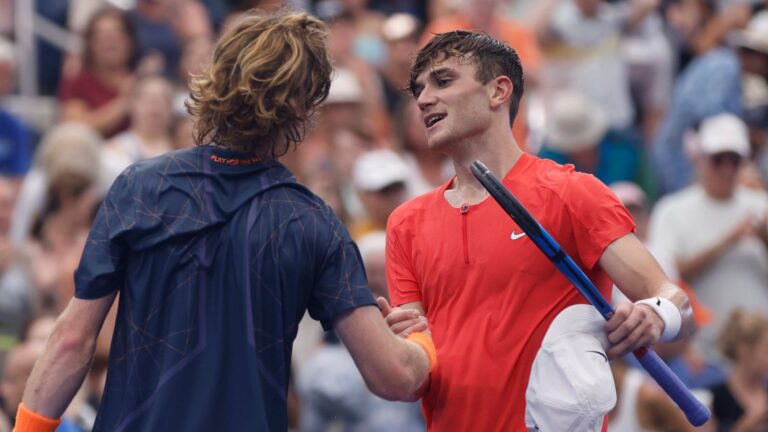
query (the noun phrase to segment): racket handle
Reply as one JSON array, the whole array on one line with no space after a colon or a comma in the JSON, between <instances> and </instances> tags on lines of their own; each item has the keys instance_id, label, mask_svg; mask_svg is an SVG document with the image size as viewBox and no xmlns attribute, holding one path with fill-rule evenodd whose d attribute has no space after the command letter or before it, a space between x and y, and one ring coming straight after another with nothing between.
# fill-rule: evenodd
<instances>
[{"instance_id":1,"label":"racket handle","mask_svg":"<svg viewBox=\"0 0 768 432\"><path fill-rule=\"evenodd\" d=\"M680 408L685 414L689 422L694 426L698 426L702 425L708 421L711 415L709 408L699 401L652 349L648 348L646 349L637 349L633 354L646 370Z\"/></svg>"}]
</instances>

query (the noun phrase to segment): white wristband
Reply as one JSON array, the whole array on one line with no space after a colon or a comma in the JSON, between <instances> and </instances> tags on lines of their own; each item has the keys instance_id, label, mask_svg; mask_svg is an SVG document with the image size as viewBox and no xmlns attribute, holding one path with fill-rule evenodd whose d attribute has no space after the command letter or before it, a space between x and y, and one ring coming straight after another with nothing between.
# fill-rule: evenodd
<instances>
[{"instance_id":1,"label":"white wristband","mask_svg":"<svg viewBox=\"0 0 768 432\"><path fill-rule=\"evenodd\" d=\"M635 302L636 305L643 304L650 306L662 320L664 323L664 329L659 342L669 342L674 340L678 335L681 327L682 317L680 312L676 305L666 298L662 297L655 297L653 298L645 299Z\"/></svg>"}]
</instances>

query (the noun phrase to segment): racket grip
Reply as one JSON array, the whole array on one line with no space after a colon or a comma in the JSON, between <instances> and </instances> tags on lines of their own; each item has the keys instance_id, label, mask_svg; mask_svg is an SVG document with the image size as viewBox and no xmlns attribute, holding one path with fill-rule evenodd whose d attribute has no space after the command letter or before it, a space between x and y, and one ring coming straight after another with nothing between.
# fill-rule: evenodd
<instances>
[{"instance_id":1,"label":"racket grip","mask_svg":"<svg viewBox=\"0 0 768 432\"><path fill-rule=\"evenodd\" d=\"M648 348L646 349L639 349L633 352L634 355L644 368L654 379L680 408L685 414L689 422L694 426L698 426L702 425L708 421L711 415L709 408L699 401L652 349Z\"/></svg>"}]
</instances>

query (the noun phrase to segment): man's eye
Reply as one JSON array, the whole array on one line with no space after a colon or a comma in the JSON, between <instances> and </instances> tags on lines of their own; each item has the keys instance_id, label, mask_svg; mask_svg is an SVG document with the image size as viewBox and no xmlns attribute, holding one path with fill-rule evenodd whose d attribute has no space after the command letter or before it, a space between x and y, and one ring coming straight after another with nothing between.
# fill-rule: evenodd
<instances>
[{"instance_id":1,"label":"man's eye","mask_svg":"<svg viewBox=\"0 0 768 432\"><path fill-rule=\"evenodd\" d=\"M446 79L436 78L435 81L437 85L441 87L447 84L450 80Z\"/></svg>"}]
</instances>

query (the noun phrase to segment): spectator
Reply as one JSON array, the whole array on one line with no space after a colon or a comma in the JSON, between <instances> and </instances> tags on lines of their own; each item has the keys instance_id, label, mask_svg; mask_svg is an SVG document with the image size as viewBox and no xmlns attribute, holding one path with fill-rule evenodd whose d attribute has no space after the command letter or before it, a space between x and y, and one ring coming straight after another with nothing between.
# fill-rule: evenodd
<instances>
[{"instance_id":1,"label":"spectator","mask_svg":"<svg viewBox=\"0 0 768 432\"><path fill-rule=\"evenodd\" d=\"M689 423L684 414L672 401L666 393L645 375L643 371L629 366L623 359L616 359L611 364L617 395L617 404L608 415L608 430L624 432L667 431L681 432L698 430Z\"/></svg>"},{"instance_id":2,"label":"spectator","mask_svg":"<svg viewBox=\"0 0 768 432\"><path fill-rule=\"evenodd\" d=\"M0 374L0 395L3 402L3 411L10 419L14 419L16 415L16 410L22 398L25 384L31 373L33 366L42 353L43 346L35 343L26 343L18 346L12 350L8 357L2 374ZM65 417L56 432L83 432L86 430L79 426L69 418Z\"/></svg>"},{"instance_id":3,"label":"spectator","mask_svg":"<svg viewBox=\"0 0 768 432\"><path fill-rule=\"evenodd\" d=\"M369 287L375 298L382 297L389 298L386 281L385 249L386 247L386 232L377 230L370 232L359 239L357 243L366 271Z\"/></svg>"},{"instance_id":4,"label":"spectator","mask_svg":"<svg viewBox=\"0 0 768 432\"><path fill-rule=\"evenodd\" d=\"M11 215L15 200L16 192L16 186L14 180L0 175L0 337L4 336L14 338L18 333L28 313L28 289L29 281L22 267L18 246L12 242L9 236L11 221Z\"/></svg>"},{"instance_id":5,"label":"spectator","mask_svg":"<svg viewBox=\"0 0 768 432\"><path fill-rule=\"evenodd\" d=\"M360 29L359 17L354 15L350 12L343 12L329 19L328 51L336 70L346 70L353 74L363 94L362 103L362 116L367 128L373 133L377 140L382 140L388 138L391 131L390 119L386 108L385 97L380 78L376 75L376 66L362 57L359 51L363 49L356 45ZM376 26L376 34L378 38L380 28ZM374 48L377 52L380 48Z\"/></svg>"},{"instance_id":6,"label":"spectator","mask_svg":"<svg viewBox=\"0 0 768 432\"><path fill-rule=\"evenodd\" d=\"M178 68L175 83L174 106L174 110L177 116L183 116L187 115L186 102L190 93L189 84L191 78L201 73L204 67L210 63L213 53L213 43L211 39L207 37L197 37L187 42L184 46Z\"/></svg>"},{"instance_id":7,"label":"spectator","mask_svg":"<svg viewBox=\"0 0 768 432\"><path fill-rule=\"evenodd\" d=\"M701 329L697 342L706 358L717 363L715 340L727 317L737 307L768 314L768 249L766 243L768 196L767 192L749 189L737 184L737 173L749 150L746 125L732 114L721 114L707 119L702 123L696 144L692 144L693 160L697 175L697 183L662 199L652 213L650 228L650 243L670 254L676 262L681 278L689 283L703 304L712 309L714 316L712 324Z\"/></svg>"},{"instance_id":8,"label":"spectator","mask_svg":"<svg viewBox=\"0 0 768 432\"><path fill-rule=\"evenodd\" d=\"M738 432L747 431L768 431L768 389L765 384L768 377L768 316L760 312L747 312L737 307L729 317L720 334L719 345L723 353L730 361L732 366L727 381L713 388L713 422L717 424L717 430Z\"/></svg>"},{"instance_id":9,"label":"spectator","mask_svg":"<svg viewBox=\"0 0 768 432\"><path fill-rule=\"evenodd\" d=\"M60 112L61 120L82 122L90 126L106 137L111 137L128 128L128 95L135 78L134 72L138 59L135 28L125 13L117 9L108 8L100 10L92 16L86 27L84 38L85 49L82 60L82 66L75 76L64 76L59 90Z\"/></svg>"},{"instance_id":10,"label":"spectator","mask_svg":"<svg viewBox=\"0 0 768 432\"><path fill-rule=\"evenodd\" d=\"M302 146L292 154L286 155L290 159L296 159L289 162L289 166L294 165L296 175L301 179L307 172L316 169L312 165L329 161L334 150L337 133L342 130L365 130L364 124L365 95L361 85L355 74L347 69L341 68L334 71L329 93L320 110L315 127L311 130ZM337 170L345 171L343 166L335 166ZM352 162L347 164L351 168ZM372 143L376 140L371 138Z\"/></svg>"},{"instance_id":11,"label":"spectator","mask_svg":"<svg viewBox=\"0 0 768 432\"><path fill-rule=\"evenodd\" d=\"M78 124L62 124L52 130L45 136L40 156L45 167L45 193L43 203L33 222L30 239L25 248L28 264L28 269L35 291L33 303L33 311L61 312L74 292L73 273L79 261L101 193L99 184L101 155L100 141L88 127Z\"/></svg>"},{"instance_id":12,"label":"spectator","mask_svg":"<svg viewBox=\"0 0 768 432\"><path fill-rule=\"evenodd\" d=\"M683 139L685 131L695 126L707 117L723 112L728 112L741 116L744 111L742 95L742 74L751 73L768 78L768 10L753 17L747 29L739 33L734 40L734 47L726 47L714 50L690 63L677 82L668 114L657 133L652 149L653 160L663 192L672 192L687 186L692 179L693 167L684 154Z\"/></svg>"},{"instance_id":13,"label":"spectator","mask_svg":"<svg viewBox=\"0 0 768 432\"><path fill-rule=\"evenodd\" d=\"M631 126L634 119L634 109L631 102L628 72L621 48L621 42L627 31L635 29L658 4L658 0L633 0L629 6L597 0L548 0L543 2L536 18L536 32L548 59L542 78L545 92L550 93L556 89L572 88L580 92L603 109L610 127L616 129L623 129Z\"/></svg>"},{"instance_id":14,"label":"spectator","mask_svg":"<svg viewBox=\"0 0 768 432\"><path fill-rule=\"evenodd\" d=\"M552 97L545 137L544 146L538 156L553 160L561 164L573 164L578 171L593 174L605 184L609 184L620 181L631 181L635 182L639 180L641 157L641 148L630 140L629 134L609 130L609 125L604 111L579 93L574 91L563 91Z\"/></svg>"},{"instance_id":15,"label":"spectator","mask_svg":"<svg viewBox=\"0 0 768 432\"><path fill-rule=\"evenodd\" d=\"M140 56L146 61L150 62L152 71L162 71L170 78L175 77L180 63L183 48L186 43L196 38L212 38L213 32L206 8L197 0L137 0L135 8L127 14L137 31L137 45Z\"/></svg>"},{"instance_id":16,"label":"spectator","mask_svg":"<svg viewBox=\"0 0 768 432\"><path fill-rule=\"evenodd\" d=\"M701 54L699 47L701 41L705 36L707 30L717 15L717 2L710 0L676 0L663 3L663 13L667 26L667 32L675 54L676 73L686 68L691 61Z\"/></svg>"},{"instance_id":17,"label":"spectator","mask_svg":"<svg viewBox=\"0 0 768 432\"><path fill-rule=\"evenodd\" d=\"M356 56L374 67L382 65L386 60L386 49L381 37L382 25L385 19L384 15L368 7L369 0L338 0L339 5L341 6L339 14L348 16L351 21L354 30L354 36L352 42L352 46Z\"/></svg>"},{"instance_id":18,"label":"spectator","mask_svg":"<svg viewBox=\"0 0 768 432\"><path fill-rule=\"evenodd\" d=\"M391 150L382 149L370 151L360 156L355 163L353 174L353 185L365 211L366 218L352 222L350 229L350 233L353 239L358 239L374 230L385 230L388 218L392 211L407 200L406 184L408 177L408 168L399 155Z\"/></svg>"},{"instance_id":19,"label":"spectator","mask_svg":"<svg viewBox=\"0 0 768 432\"><path fill-rule=\"evenodd\" d=\"M173 118L173 89L170 82L162 76L158 75L140 77L135 83L129 97L129 110L131 125L130 129L116 136L107 142L104 153L105 174L113 181L128 165L143 159L158 156L172 150L174 146L171 134L171 129Z\"/></svg>"},{"instance_id":20,"label":"spectator","mask_svg":"<svg viewBox=\"0 0 768 432\"><path fill-rule=\"evenodd\" d=\"M650 205L644 192L638 185L630 182L618 182L610 185L611 189L631 214L636 224L635 233L653 255L669 278L686 292L698 328L709 324L712 320L712 311L700 302L696 294L685 282L681 280L673 257L665 250L648 243L648 227L650 220ZM692 343L696 334L696 332L675 342L656 344L654 348L659 355L678 376L684 384L690 388L701 389L723 380L723 370L715 364L706 361ZM614 286L612 297L612 302L615 306L624 301L630 301ZM627 356L624 360L633 367L641 368L640 364L631 356ZM614 376L622 371L614 369ZM611 428L615 430L625 430L621 428Z\"/></svg>"},{"instance_id":21,"label":"spectator","mask_svg":"<svg viewBox=\"0 0 768 432\"><path fill-rule=\"evenodd\" d=\"M745 121L749 128L751 146L754 156L753 165L752 167L759 177L755 183L755 187L765 188L768 187L768 82L762 77L750 74L748 74L742 77L745 113Z\"/></svg>"},{"instance_id":22,"label":"spectator","mask_svg":"<svg viewBox=\"0 0 768 432\"><path fill-rule=\"evenodd\" d=\"M12 114L8 112L0 106L0 175L11 176L18 178L24 175L30 168L33 150L32 133L22 121ZM14 91L16 67L15 48L9 41L4 38L0 37L0 101Z\"/></svg>"},{"instance_id":23,"label":"spectator","mask_svg":"<svg viewBox=\"0 0 768 432\"><path fill-rule=\"evenodd\" d=\"M384 93L388 111L390 115L394 114L400 101L404 98L404 91L408 83L408 70L418 48L419 37L421 28L421 24L414 16L403 13L396 13L386 19L382 26L382 36L386 45L387 61L380 65L378 69L381 76Z\"/></svg>"},{"instance_id":24,"label":"spectator","mask_svg":"<svg viewBox=\"0 0 768 432\"><path fill-rule=\"evenodd\" d=\"M637 109L635 123L639 125L646 142L651 142L658 124L663 118L670 98L675 76L674 56L671 44L667 36L661 16L659 12L653 11L630 32L624 38L622 51L628 70L631 96Z\"/></svg>"}]
</instances>

